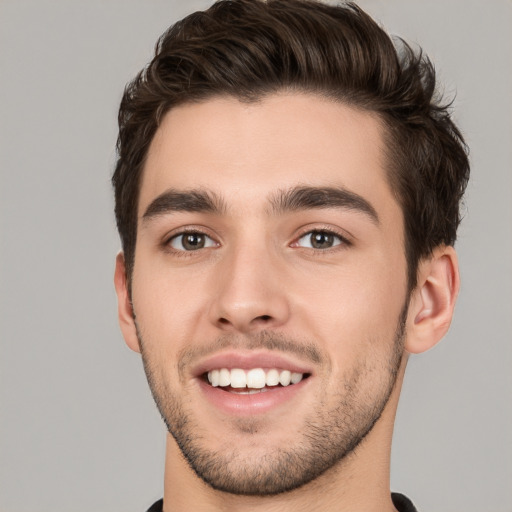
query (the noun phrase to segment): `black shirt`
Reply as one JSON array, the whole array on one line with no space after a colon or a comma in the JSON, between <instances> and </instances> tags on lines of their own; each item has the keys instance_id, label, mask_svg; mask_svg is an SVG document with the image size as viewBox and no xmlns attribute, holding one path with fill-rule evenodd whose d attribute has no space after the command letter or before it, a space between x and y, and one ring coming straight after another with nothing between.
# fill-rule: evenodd
<instances>
[{"instance_id":1,"label":"black shirt","mask_svg":"<svg viewBox=\"0 0 512 512\"><path fill-rule=\"evenodd\" d=\"M412 502L405 496L396 492L391 494L393 504L398 511L399 512L417 512L417 511ZM152 505L146 512L162 512L163 508L163 498Z\"/></svg>"}]
</instances>

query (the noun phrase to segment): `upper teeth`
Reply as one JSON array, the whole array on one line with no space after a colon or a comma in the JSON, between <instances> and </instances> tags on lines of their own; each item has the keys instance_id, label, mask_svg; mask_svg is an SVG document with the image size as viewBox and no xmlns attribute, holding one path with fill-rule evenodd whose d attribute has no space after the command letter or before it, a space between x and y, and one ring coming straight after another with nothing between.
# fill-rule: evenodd
<instances>
[{"instance_id":1,"label":"upper teeth","mask_svg":"<svg viewBox=\"0 0 512 512\"><path fill-rule=\"evenodd\" d=\"M290 383L296 384L302 380L304 374L281 370L273 369L265 370L261 368L256 368L248 370L239 369L235 368L230 370L225 368L209 371L207 375L209 381L214 388L218 386L225 387L230 386L233 388L246 388L260 389L266 386L276 386L280 384L287 387Z\"/></svg>"}]
</instances>

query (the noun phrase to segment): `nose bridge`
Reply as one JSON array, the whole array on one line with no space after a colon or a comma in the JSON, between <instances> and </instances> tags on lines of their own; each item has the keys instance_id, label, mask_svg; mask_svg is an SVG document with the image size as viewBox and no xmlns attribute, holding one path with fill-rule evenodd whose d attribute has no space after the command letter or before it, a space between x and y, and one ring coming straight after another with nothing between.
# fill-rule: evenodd
<instances>
[{"instance_id":1,"label":"nose bridge","mask_svg":"<svg viewBox=\"0 0 512 512\"><path fill-rule=\"evenodd\" d=\"M242 332L253 331L258 329L278 326L285 322L289 315L289 306L283 284L284 275L279 269L279 259L266 242L260 238L255 240L243 235L239 241L227 250L219 265L219 271L216 277L216 295L213 299L211 319L218 327L224 330L236 330Z\"/></svg>"}]
</instances>

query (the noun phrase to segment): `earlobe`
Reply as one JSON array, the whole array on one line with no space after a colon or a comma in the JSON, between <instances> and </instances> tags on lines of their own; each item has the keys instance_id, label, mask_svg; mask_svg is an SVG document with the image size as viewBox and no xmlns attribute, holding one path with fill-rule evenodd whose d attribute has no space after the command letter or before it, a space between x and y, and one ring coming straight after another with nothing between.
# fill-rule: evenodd
<instances>
[{"instance_id":1,"label":"earlobe","mask_svg":"<svg viewBox=\"0 0 512 512\"><path fill-rule=\"evenodd\" d=\"M140 352L140 349L132 306L128 290L125 261L123 252L120 250L116 258L114 281L118 302L118 317L119 323L123 336L128 347L137 352Z\"/></svg>"},{"instance_id":2,"label":"earlobe","mask_svg":"<svg viewBox=\"0 0 512 512\"><path fill-rule=\"evenodd\" d=\"M447 332L451 323L457 296L460 284L457 258L454 248L442 246L436 249L430 258L421 261L418 270L418 285L412 293L409 309L407 331L406 350L411 353L421 353L433 347Z\"/></svg>"}]
</instances>

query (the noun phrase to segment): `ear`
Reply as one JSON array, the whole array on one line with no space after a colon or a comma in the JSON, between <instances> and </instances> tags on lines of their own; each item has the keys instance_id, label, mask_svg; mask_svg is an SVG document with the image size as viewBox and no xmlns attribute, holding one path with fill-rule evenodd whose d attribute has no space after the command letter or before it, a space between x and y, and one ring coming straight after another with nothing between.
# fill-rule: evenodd
<instances>
[{"instance_id":1,"label":"ear","mask_svg":"<svg viewBox=\"0 0 512 512\"><path fill-rule=\"evenodd\" d=\"M418 283L411 296L407 324L407 337L405 348L409 353L421 353L431 348L438 343L447 332L450 326L460 285L458 263L456 253L453 247L442 246L435 249L431 257L420 262L418 270Z\"/></svg>"},{"instance_id":2,"label":"ear","mask_svg":"<svg viewBox=\"0 0 512 512\"><path fill-rule=\"evenodd\" d=\"M123 252L122 251L117 254L116 261L114 279L114 283L118 300L118 319L123 336L128 347L137 352L140 352L140 349L132 306L128 290L127 281L125 261Z\"/></svg>"}]
</instances>

